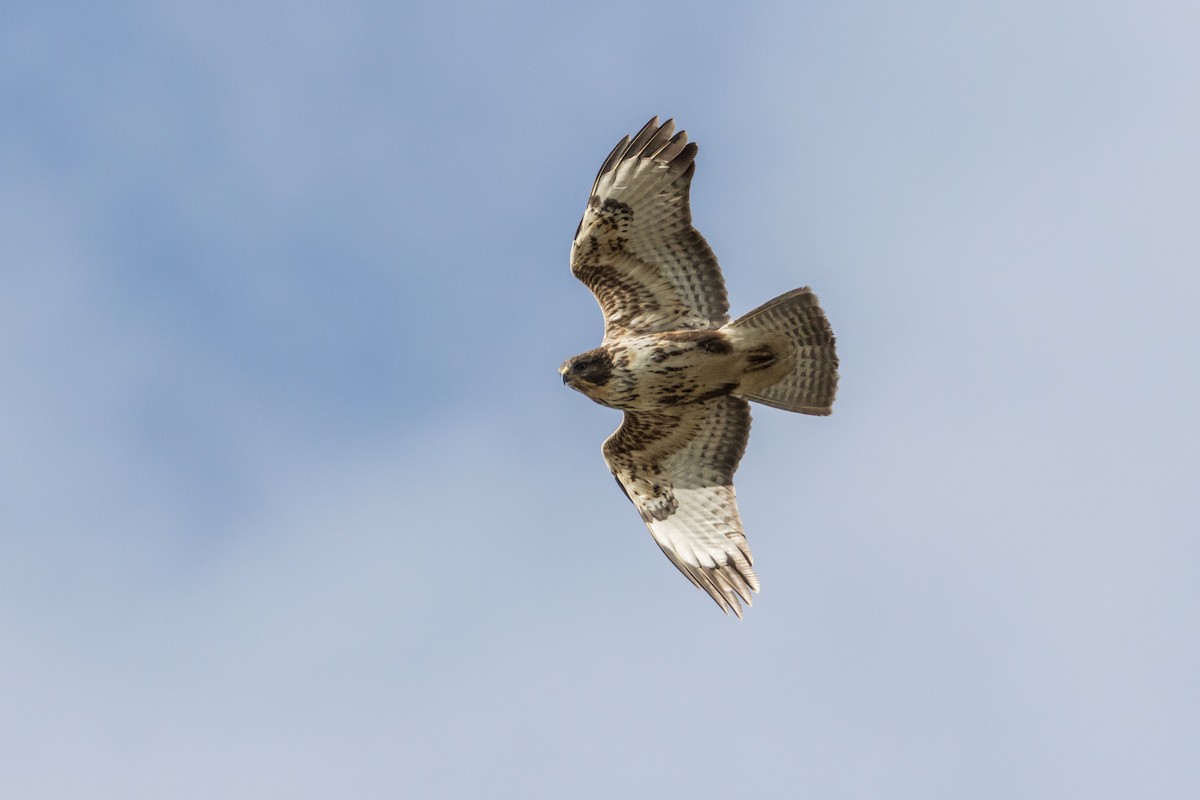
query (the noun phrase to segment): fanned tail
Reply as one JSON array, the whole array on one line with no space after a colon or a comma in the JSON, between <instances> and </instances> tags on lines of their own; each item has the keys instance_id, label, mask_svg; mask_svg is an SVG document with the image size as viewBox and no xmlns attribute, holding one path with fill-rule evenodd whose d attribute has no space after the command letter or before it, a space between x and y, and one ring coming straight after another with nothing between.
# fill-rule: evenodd
<instances>
[{"instance_id":1,"label":"fanned tail","mask_svg":"<svg viewBox=\"0 0 1200 800\"><path fill-rule=\"evenodd\" d=\"M838 362L835 339L830 325L815 296L807 286L786 293L766 303L727 325L726 329L735 330L745 336L778 342L786 341L790 351L786 356L792 363L792 369L775 383L750 393L739 394L744 398L785 410L814 415L827 415L831 413L838 382Z\"/></svg>"}]
</instances>

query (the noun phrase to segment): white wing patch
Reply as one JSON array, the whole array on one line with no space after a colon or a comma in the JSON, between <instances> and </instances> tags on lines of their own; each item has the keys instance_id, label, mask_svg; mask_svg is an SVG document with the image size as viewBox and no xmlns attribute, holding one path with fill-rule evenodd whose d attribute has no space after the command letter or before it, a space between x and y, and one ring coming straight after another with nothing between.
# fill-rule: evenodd
<instances>
[{"instance_id":1,"label":"white wing patch","mask_svg":"<svg viewBox=\"0 0 1200 800\"><path fill-rule=\"evenodd\" d=\"M752 566L752 558L741 524L732 486L722 486L700 489L677 489L674 493L678 505L674 513L662 520L649 520L647 524L652 536L667 556L694 584L708 592L723 609L741 616L739 600L748 606L752 605L751 593L759 591L760 585Z\"/></svg>"},{"instance_id":2,"label":"white wing patch","mask_svg":"<svg viewBox=\"0 0 1200 800\"><path fill-rule=\"evenodd\" d=\"M697 149L682 131L675 135L672 120L660 125L656 116L631 140L626 136L608 156L597 176L571 250L571 272L591 289L604 313L606 342L626 335L674 330L714 329L728 322L728 303L724 281L714 253L691 223L689 196Z\"/></svg>"},{"instance_id":3,"label":"white wing patch","mask_svg":"<svg viewBox=\"0 0 1200 800\"><path fill-rule=\"evenodd\" d=\"M642 516L657 544L671 561L693 584L707 592L722 609L741 617L741 604L752 605L751 596L760 586L738 512L732 478L748 440L750 421L748 402L724 395L704 403L682 406L670 413L626 412L622 425L604 444L604 455L613 473Z\"/></svg>"}]
</instances>

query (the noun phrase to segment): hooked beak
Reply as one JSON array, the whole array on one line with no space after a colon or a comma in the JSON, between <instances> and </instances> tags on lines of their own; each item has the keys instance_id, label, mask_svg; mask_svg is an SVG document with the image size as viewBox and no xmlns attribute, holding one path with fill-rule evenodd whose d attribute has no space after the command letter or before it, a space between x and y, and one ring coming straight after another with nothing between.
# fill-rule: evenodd
<instances>
[{"instance_id":1,"label":"hooked beak","mask_svg":"<svg viewBox=\"0 0 1200 800\"><path fill-rule=\"evenodd\" d=\"M565 365L559 368L559 372L562 379L563 384L566 385L568 384L568 372Z\"/></svg>"}]
</instances>

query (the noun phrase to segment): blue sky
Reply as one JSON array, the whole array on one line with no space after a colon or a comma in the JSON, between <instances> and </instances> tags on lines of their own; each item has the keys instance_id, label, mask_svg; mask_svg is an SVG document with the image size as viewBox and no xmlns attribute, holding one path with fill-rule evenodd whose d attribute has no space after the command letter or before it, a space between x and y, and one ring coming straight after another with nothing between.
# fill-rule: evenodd
<instances>
[{"instance_id":1,"label":"blue sky","mask_svg":"<svg viewBox=\"0 0 1200 800\"><path fill-rule=\"evenodd\" d=\"M728 797L952 798L1189 797L1200 793L1200 537L1200 370L1200 103L1199 11L1193 3L428 3L8 3L0 14L0 227L6 289L0 295L0 697L0 795L16 797ZM760 407L737 487L763 590L742 624L726 618L667 563L605 470L598 448L620 417L561 387L557 364L599 341L600 313L566 268L569 243L596 169L614 143L656 114L674 117L700 145L692 211L724 267L735 315L800 284L814 286L837 331L844 375L834 416L816 420Z\"/></svg>"}]
</instances>

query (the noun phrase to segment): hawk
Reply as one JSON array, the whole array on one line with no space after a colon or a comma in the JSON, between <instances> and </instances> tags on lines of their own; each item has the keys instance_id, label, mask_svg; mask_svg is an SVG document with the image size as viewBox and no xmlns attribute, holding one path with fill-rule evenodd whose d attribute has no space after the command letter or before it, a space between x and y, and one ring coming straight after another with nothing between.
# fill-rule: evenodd
<instances>
[{"instance_id":1,"label":"hawk","mask_svg":"<svg viewBox=\"0 0 1200 800\"><path fill-rule=\"evenodd\" d=\"M571 272L593 292L604 315L604 339L599 347L566 360L559 370L564 383L598 403L623 411L623 423L603 444L603 457L627 497L636 507L664 555L696 586L709 594L724 611L739 616L760 586L736 504L733 476L746 447L750 426L749 400L803 414L830 415L838 378L834 333L815 296L807 287L790 291L730 322L725 284L715 254L691 223L689 196L698 147L669 120L661 125L655 116L631 139L626 135L606 158L595 180L571 249Z\"/></svg>"}]
</instances>

